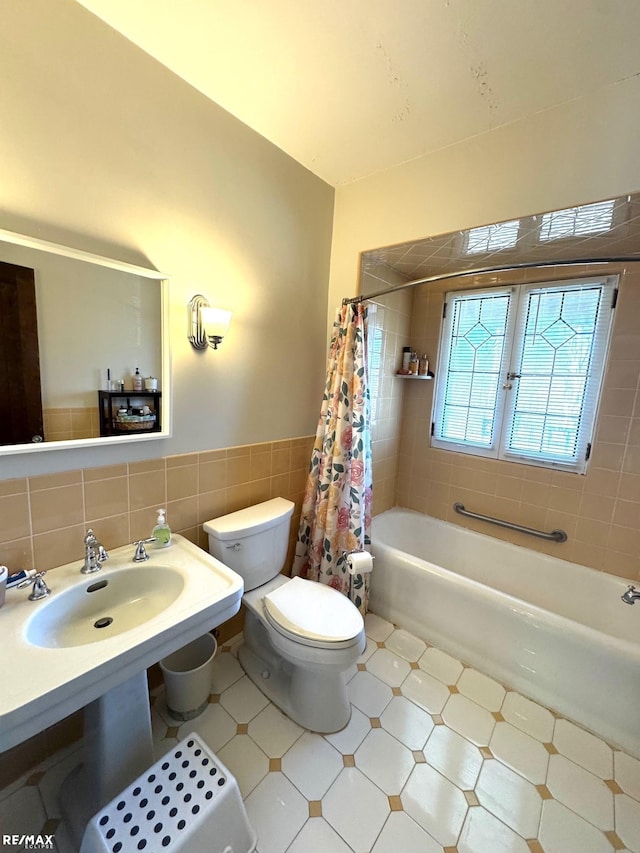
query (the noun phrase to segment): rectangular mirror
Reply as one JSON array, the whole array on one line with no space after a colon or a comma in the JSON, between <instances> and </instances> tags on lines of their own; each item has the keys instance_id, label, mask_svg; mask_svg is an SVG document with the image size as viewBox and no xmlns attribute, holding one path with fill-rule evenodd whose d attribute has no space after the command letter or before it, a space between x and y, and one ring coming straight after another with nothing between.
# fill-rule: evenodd
<instances>
[{"instance_id":1,"label":"rectangular mirror","mask_svg":"<svg viewBox=\"0 0 640 853\"><path fill-rule=\"evenodd\" d=\"M156 439L170 436L171 405L167 277L158 271L121 262L0 229L0 455Z\"/></svg>"}]
</instances>

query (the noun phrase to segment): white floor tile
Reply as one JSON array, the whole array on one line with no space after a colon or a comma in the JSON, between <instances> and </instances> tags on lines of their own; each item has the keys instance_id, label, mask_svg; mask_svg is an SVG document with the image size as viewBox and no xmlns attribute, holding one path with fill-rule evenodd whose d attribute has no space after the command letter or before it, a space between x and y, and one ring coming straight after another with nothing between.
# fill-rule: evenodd
<instances>
[{"instance_id":1,"label":"white floor tile","mask_svg":"<svg viewBox=\"0 0 640 853\"><path fill-rule=\"evenodd\" d=\"M366 663L371 656L379 649L377 642L369 637L366 637L366 646L364 651L360 657L358 658L357 663Z\"/></svg>"},{"instance_id":2,"label":"white floor tile","mask_svg":"<svg viewBox=\"0 0 640 853\"><path fill-rule=\"evenodd\" d=\"M490 749L496 758L535 785L545 784L549 759L549 754L543 745L537 740L506 722L497 722L489 744Z\"/></svg>"},{"instance_id":3,"label":"white floor tile","mask_svg":"<svg viewBox=\"0 0 640 853\"><path fill-rule=\"evenodd\" d=\"M81 763L83 756L83 748L76 743L76 748L57 763L46 771L39 784L40 791L44 805L47 818L60 818L59 794L61 785L65 779L76 766Z\"/></svg>"},{"instance_id":4,"label":"white floor tile","mask_svg":"<svg viewBox=\"0 0 640 853\"><path fill-rule=\"evenodd\" d=\"M324 797L322 806L323 816L353 850L362 853L371 849L390 812L388 799L358 768L345 768Z\"/></svg>"},{"instance_id":5,"label":"white floor tile","mask_svg":"<svg viewBox=\"0 0 640 853\"><path fill-rule=\"evenodd\" d=\"M464 668L462 664L456 659L441 650L432 647L427 649L418 662L421 669L429 673L443 683L449 685L454 685L462 673Z\"/></svg>"},{"instance_id":6,"label":"white floor tile","mask_svg":"<svg viewBox=\"0 0 640 853\"><path fill-rule=\"evenodd\" d=\"M366 662L367 670L391 687L399 687L404 681L411 671L409 663L404 659L386 648L380 649Z\"/></svg>"},{"instance_id":7,"label":"white floor tile","mask_svg":"<svg viewBox=\"0 0 640 853\"><path fill-rule=\"evenodd\" d=\"M279 758L304 734L304 729L291 720L274 705L270 704L249 722L248 732L251 737L265 753L269 758Z\"/></svg>"},{"instance_id":8,"label":"white floor tile","mask_svg":"<svg viewBox=\"0 0 640 853\"><path fill-rule=\"evenodd\" d=\"M0 801L0 833L9 835L18 834L38 835L46 820L46 815L42 800L37 786L29 785L14 791L11 795Z\"/></svg>"},{"instance_id":9,"label":"white floor tile","mask_svg":"<svg viewBox=\"0 0 640 853\"><path fill-rule=\"evenodd\" d=\"M257 845L261 853L284 853L308 819L308 803L299 792L283 774L276 772L268 774L249 796L245 802L248 818L258 837Z\"/></svg>"},{"instance_id":10,"label":"white floor tile","mask_svg":"<svg viewBox=\"0 0 640 853\"><path fill-rule=\"evenodd\" d=\"M535 787L496 760L488 760L483 765L475 790L480 803L489 811L523 837L527 839L536 837L538 832L542 803L541 797Z\"/></svg>"},{"instance_id":11,"label":"white floor tile","mask_svg":"<svg viewBox=\"0 0 640 853\"><path fill-rule=\"evenodd\" d=\"M204 712L194 720L185 723L186 728L181 728L180 738L189 731L194 731L200 735L214 753L219 750L235 736L238 725L222 706L216 702L208 705Z\"/></svg>"},{"instance_id":12,"label":"white floor tile","mask_svg":"<svg viewBox=\"0 0 640 853\"><path fill-rule=\"evenodd\" d=\"M580 816L604 831L614 829L613 795L610 789L597 777L570 761L562 755L558 754L550 757L547 781L547 786L555 798Z\"/></svg>"},{"instance_id":13,"label":"white floor tile","mask_svg":"<svg viewBox=\"0 0 640 853\"><path fill-rule=\"evenodd\" d=\"M442 847L404 812L391 812L373 848L372 853L442 853ZM325 851L318 851L318 853L325 853Z\"/></svg>"},{"instance_id":14,"label":"white floor tile","mask_svg":"<svg viewBox=\"0 0 640 853\"><path fill-rule=\"evenodd\" d=\"M403 695L431 714L440 714L451 694L445 685L427 673L420 670L413 670L405 680L401 688Z\"/></svg>"},{"instance_id":15,"label":"white floor tile","mask_svg":"<svg viewBox=\"0 0 640 853\"><path fill-rule=\"evenodd\" d=\"M626 794L639 801L640 801L640 761L620 751L614 752L614 778Z\"/></svg>"},{"instance_id":16,"label":"white floor tile","mask_svg":"<svg viewBox=\"0 0 640 853\"><path fill-rule=\"evenodd\" d=\"M505 689L497 682L474 669L468 668L463 671L456 685L461 693L489 711L499 711L506 695Z\"/></svg>"},{"instance_id":17,"label":"white floor tile","mask_svg":"<svg viewBox=\"0 0 640 853\"><path fill-rule=\"evenodd\" d=\"M550 711L514 692L508 691L501 709L502 716L513 725L543 743L548 743L552 741L555 720Z\"/></svg>"},{"instance_id":18,"label":"white floor tile","mask_svg":"<svg viewBox=\"0 0 640 853\"><path fill-rule=\"evenodd\" d=\"M469 808L457 847L458 853L529 853L530 849L524 840L512 830L482 807Z\"/></svg>"},{"instance_id":19,"label":"white floor tile","mask_svg":"<svg viewBox=\"0 0 640 853\"><path fill-rule=\"evenodd\" d=\"M496 722L494 717L488 711L461 694L452 694L442 712L442 716L446 724L467 739L479 746L487 746L490 740Z\"/></svg>"},{"instance_id":20,"label":"white floor tile","mask_svg":"<svg viewBox=\"0 0 640 853\"><path fill-rule=\"evenodd\" d=\"M553 743L559 752L575 763L602 779L613 779L613 751L605 742L566 720L561 719L556 721L553 738Z\"/></svg>"},{"instance_id":21,"label":"white floor tile","mask_svg":"<svg viewBox=\"0 0 640 853\"><path fill-rule=\"evenodd\" d=\"M382 682L369 672L359 671L346 687L351 702L365 714L369 717L379 717L393 696L391 688Z\"/></svg>"},{"instance_id":22,"label":"white floor tile","mask_svg":"<svg viewBox=\"0 0 640 853\"><path fill-rule=\"evenodd\" d=\"M430 714L420 708L404 696L394 696L380 718L383 728L411 750L422 750L434 727L434 723Z\"/></svg>"},{"instance_id":23,"label":"white floor tile","mask_svg":"<svg viewBox=\"0 0 640 853\"><path fill-rule=\"evenodd\" d=\"M455 846L465 818L468 806L463 793L447 779L427 764L417 764L414 769L401 795L404 810L442 846Z\"/></svg>"},{"instance_id":24,"label":"white floor tile","mask_svg":"<svg viewBox=\"0 0 640 853\"><path fill-rule=\"evenodd\" d=\"M411 751L382 728L377 728L371 730L355 754L356 766L372 781L388 795L399 795L415 765L414 759Z\"/></svg>"},{"instance_id":25,"label":"white floor tile","mask_svg":"<svg viewBox=\"0 0 640 853\"><path fill-rule=\"evenodd\" d=\"M624 794L615 796L615 822L616 832L632 853L640 853L640 803Z\"/></svg>"},{"instance_id":26,"label":"white floor tile","mask_svg":"<svg viewBox=\"0 0 640 853\"><path fill-rule=\"evenodd\" d=\"M403 629L396 629L385 641L386 648L408 661L413 662L417 662L424 653L426 649L426 643Z\"/></svg>"},{"instance_id":27,"label":"white floor tile","mask_svg":"<svg viewBox=\"0 0 640 853\"><path fill-rule=\"evenodd\" d=\"M269 761L267 757L252 740L248 735L237 735L216 753L220 759L235 777L238 783L242 797L247 797L259 783L269 773Z\"/></svg>"},{"instance_id":28,"label":"white floor tile","mask_svg":"<svg viewBox=\"0 0 640 853\"><path fill-rule=\"evenodd\" d=\"M393 624L370 612L365 615L365 631L366 635L376 642L383 642L394 632L394 626Z\"/></svg>"},{"instance_id":29,"label":"white floor tile","mask_svg":"<svg viewBox=\"0 0 640 853\"><path fill-rule=\"evenodd\" d=\"M353 755L371 729L370 719L356 707L352 706L350 721L346 727L340 731L329 735L325 735L326 740L340 752L344 755Z\"/></svg>"},{"instance_id":30,"label":"white floor tile","mask_svg":"<svg viewBox=\"0 0 640 853\"><path fill-rule=\"evenodd\" d=\"M260 691L249 678L245 675L225 691L220 698L220 703L237 723L247 723L269 704L269 700Z\"/></svg>"},{"instance_id":31,"label":"white floor tile","mask_svg":"<svg viewBox=\"0 0 640 853\"><path fill-rule=\"evenodd\" d=\"M545 853L612 853L613 848L603 833L587 822L556 800L544 800L539 835L539 840Z\"/></svg>"},{"instance_id":32,"label":"white floor tile","mask_svg":"<svg viewBox=\"0 0 640 853\"><path fill-rule=\"evenodd\" d=\"M220 694L238 680L244 675L244 671L235 656L229 652L219 653L214 659L212 670L213 670L212 681L212 693Z\"/></svg>"},{"instance_id":33,"label":"white floor tile","mask_svg":"<svg viewBox=\"0 0 640 853\"><path fill-rule=\"evenodd\" d=\"M436 726L424 749L424 753L428 763L435 768L457 786L463 790L471 790L475 787L483 762L483 758L478 748L454 731L443 725Z\"/></svg>"},{"instance_id":34,"label":"white floor tile","mask_svg":"<svg viewBox=\"0 0 640 853\"><path fill-rule=\"evenodd\" d=\"M289 779L308 800L320 800L324 795L343 768L342 758L338 751L320 735L309 732L305 732L282 758L282 771Z\"/></svg>"},{"instance_id":35,"label":"white floor tile","mask_svg":"<svg viewBox=\"0 0 640 853\"><path fill-rule=\"evenodd\" d=\"M352 853L351 849L327 822L322 818L310 818L305 824L286 853Z\"/></svg>"}]
</instances>

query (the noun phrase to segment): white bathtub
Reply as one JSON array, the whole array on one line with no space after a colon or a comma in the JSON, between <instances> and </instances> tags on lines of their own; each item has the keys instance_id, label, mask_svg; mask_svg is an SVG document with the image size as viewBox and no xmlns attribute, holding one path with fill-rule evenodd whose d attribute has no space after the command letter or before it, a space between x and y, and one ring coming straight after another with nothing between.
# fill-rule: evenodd
<instances>
[{"instance_id":1,"label":"white bathtub","mask_svg":"<svg viewBox=\"0 0 640 853\"><path fill-rule=\"evenodd\" d=\"M625 605L619 598L628 586L626 580L513 545L409 510L393 509L375 517L372 524L372 551L376 558L371 580L370 610L578 723L635 756L640 758L640 606Z\"/></svg>"}]
</instances>

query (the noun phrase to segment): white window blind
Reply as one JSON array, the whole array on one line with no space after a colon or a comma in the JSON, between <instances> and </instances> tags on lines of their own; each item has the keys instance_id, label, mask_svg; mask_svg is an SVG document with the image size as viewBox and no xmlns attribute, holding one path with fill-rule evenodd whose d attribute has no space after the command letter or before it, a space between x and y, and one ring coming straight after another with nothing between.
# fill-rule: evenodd
<instances>
[{"instance_id":1,"label":"white window blind","mask_svg":"<svg viewBox=\"0 0 640 853\"><path fill-rule=\"evenodd\" d=\"M432 434L432 445L487 456L578 471L585 468L594 425L610 331L616 277L611 277L448 294L439 357Z\"/></svg>"},{"instance_id":2,"label":"white window blind","mask_svg":"<svg viewBox=\"0 0 640 853\"><path fill-rule=\"evenodd\" d=\"M540 228L539 239L543 242L574 236L581 236L606 232L612 227L615 199L594 203L546 213L542 216Z\"/></svg>"}]
</instances>

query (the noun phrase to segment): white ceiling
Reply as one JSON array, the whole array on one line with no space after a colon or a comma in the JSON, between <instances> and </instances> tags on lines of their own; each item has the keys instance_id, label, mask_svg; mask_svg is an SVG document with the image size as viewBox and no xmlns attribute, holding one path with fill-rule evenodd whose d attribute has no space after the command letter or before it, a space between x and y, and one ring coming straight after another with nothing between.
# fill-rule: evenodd
<instances>
[{"instance_id":1,"label":"white ceiling","mask_svg":"<svg viewBox=\"0 0 640 853\"><path fill-rule=\"evenodd\" d=\"M598 88L640 73L640 2L636 0L76 0L144 50L330 184L341 185L579 97Z\"/></svg>"}]
</instances>

